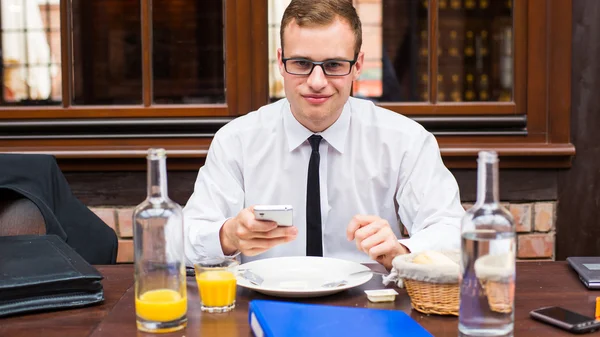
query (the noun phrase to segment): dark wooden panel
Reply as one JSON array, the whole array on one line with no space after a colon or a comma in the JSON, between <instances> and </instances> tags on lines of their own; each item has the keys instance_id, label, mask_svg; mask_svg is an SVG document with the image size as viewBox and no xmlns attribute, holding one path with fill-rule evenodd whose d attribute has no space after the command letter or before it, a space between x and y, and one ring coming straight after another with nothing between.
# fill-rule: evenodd
<instances>
[{"instance_id":1,"label":"dark wooden panel","mask_svg":"<svg viewBox=\"0 0 600 337\"><path fill-rule=\"evenodd\" d=\"M572 141L578 150L571 169L560 174L558 187L559 201L557 212L557 227L556 258L561 259L575 255L600 255L600 133L598 129L600 122L600 60L600 0L579 0L573 2L573 40L571 128Z\"/></svg>"},{"instance_id":2,"label":"dark wooden panel","mask_svg":"<svg viewBox=\"0 0 600 337\"><path fill-rule=\"evenodd\" d=\"M75 195L88 206L133 206L138 204L146 197L146 173L142 171L132 172L66 172L65 174ZM557 200L557 170L501 170L500 177L500 196L503 201L519 202L524 201ZM169 194L172 199L182 205L186 203L193 191L197 171L169 171L168 176ZM470 169L452 170L459 184L462 202L471 202L476 199L477 171Z\"/></svg>"},{"instance_id":3,"label":"dark wooden panel","mask_svg":"<svg viewBox=\"0 0 600 337\"><path fill-rule=\"evenodd\" d=\"M251 2L252 12L252 28L250 29L252 36L252 67L254 71L252 75L252 104L251 109L255 110L259 108L263 105L269 103L269 90L268 86L269 80L269 65L268 56L269 52L268 45L268 9L264 0L259 1L255 0Z\"/></svg>"},{"instance_id":4,"label":"dark wooden panel","mask_svg":"<svg viewBox=\"0 0 600 337\"><path fill-rule=\"evenodd\" d=\"M431 80L438 78L438 21L439 20L438 16L439 12L435 10L428 10L429 22L429 38L428 42L429 64L429 103L437 104L437 95L438 84L437 80ZM429 8L438 8L438 0L431 0L429 3Z\"/></svg>"},{"instance_id":5,"label":"dark wooden panel","mask_svg":"<svg viewBox=\"0 0 600 337\"><path fill-rule=\"evenodd\" d=\"M120 138L124 139L145 137L168 138L202 137L211 139L218 130L233 119L220 117L177 117L171 116L167 118L106 118L84 119L15 119L7 121L0 119L0 139L8 140L31 139L84 139L107 138ZM526 136L527 119L525 115L503 116L417 116L412 119L418 122L435 135L456 136L476 134L485 136L515 134Z\"/></svg>"},{"instance_id":6,"label":"dark wooden panel","mask_svg":"<svg viewBox=\"0 0 600 337\"><path fill-rule=\"evenodd\" d=\"M140 2L141 10L141 34L142 56L142 81L143 103L144 107L148 107L152 105L153 83L154 76L153 69L153 40L152 7L153 5L151 0Z\"/></svg>"},{"instance_id":7,"label":"dark wooden panel","mask_svg":"<svg viewBox=\"0 0 600 337\"><path fill-rule=\"evenodd\" d=\"M501 201L520 202L548 200L557 200L557 170L553 169L543 170L531 170L527 169L519 170L511 170L500 170L500 179L499 184ZM457 169L452 171L457 180L460 189L461 199L464 202L472 202L476 200L477 186L477 170L461 170Z\"/></svg>"},{"instance_id":8,"label":"dark wooden panel","mask_svg":"<svg viewBox=\"0 0 600 337\"><path fill-rule=\"evenodd\" d=\"M72 172L64 173L75 196L79 198L83 203L89 206L134 206L142 202L146 197L146 172L138 171L139 172ZM197 174L197 171L176 171L168 173L168 186L170 198L181 205L185 205L192 193Z\"/></svg>"},{"instance_id":9,"label":"dark wooden panel","mask_svg":"<svg viewBox=\"0 0 600 337\"><path fill-rule=\"evenodd\" d=\"M548 51L548 59L549 59L547 72L549 73L548 86L548 134L550 143L566 143L570 142L570 128L568 127L570 119L571 95L571 69L564 65L572 65L572 49L566 46L570 46L572 41L572 30L573 16L572 11L573 5L571 1L557 0L552 0L552 6L548 15L550 17L549 36L549 40L555 44L565 46L562 48L550 48Z\"/></svg>"}]
</instances>

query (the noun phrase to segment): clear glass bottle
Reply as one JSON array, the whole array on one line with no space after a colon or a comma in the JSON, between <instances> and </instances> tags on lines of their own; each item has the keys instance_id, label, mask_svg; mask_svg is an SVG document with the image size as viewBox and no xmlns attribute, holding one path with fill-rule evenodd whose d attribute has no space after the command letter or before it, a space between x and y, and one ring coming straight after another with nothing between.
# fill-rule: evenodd
<instances>
[{"instance_id":1,"label":"clear glass bottle","mask_svg":"<svg viewBox=\"0 0 600 337\"><path fill-rule=\"evenodd\" d=\"M478 160L478 181L477 202L466 213L461 222L461 265L459 327L460 336L512 336L514 321L515 254L516 238L514 221L511 215L499 202L499 187L498 158L495 152L481 151Z\"/></svg>"},{"instance_id":2,"label":"clear glass bottle","mask_svg":"<svg viewBox=\"0 0 600 337\"><path fill-rule=\"evenodd\" d=\"M187 325L187 303L186 280L183 238L183 219L182 210L180 206L168 198L167 187L166 154L165 149L149 149L147 159L148 168L147 175L147 198L133 211L134 244L135 302L137 326L139 330L149 332L167 332L180 330Z\"/></svg>"}]
</instances>

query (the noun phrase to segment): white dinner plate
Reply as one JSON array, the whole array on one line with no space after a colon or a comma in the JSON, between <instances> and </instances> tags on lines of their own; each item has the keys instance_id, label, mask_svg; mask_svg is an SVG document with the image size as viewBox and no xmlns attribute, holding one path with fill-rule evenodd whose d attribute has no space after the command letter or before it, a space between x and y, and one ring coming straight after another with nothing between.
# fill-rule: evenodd
<instances>
[{"instance_id":1,"label":"white dinner plate","mask_svg":"<svg viewBox=\"0 0 600 337\"><path fill-rule=\"evenodd\" d=\"M252 261L238 266L237 285L268 295L282 297L317 297L332 294L364 284L372 278L372 273L361 273L357 275L349 275L353 273L369 270L366 266L355 262L333 258L317 257L289 257L271 258ZM263 279L262 283L258 285L252 283L241 275L245 270L249 270ZM346 279L347 284L331 288L321 287L326 283Z\"/></svg>"}]
</instances>

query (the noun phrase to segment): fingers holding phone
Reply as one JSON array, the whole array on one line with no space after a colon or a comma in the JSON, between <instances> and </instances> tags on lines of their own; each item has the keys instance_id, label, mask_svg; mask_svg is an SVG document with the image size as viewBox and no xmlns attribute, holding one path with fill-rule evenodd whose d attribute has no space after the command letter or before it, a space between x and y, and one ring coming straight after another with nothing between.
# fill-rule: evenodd
<instances>
[{"instance_id":1,"label":"fingers holding phone","mask_svg":"<svg viewBox=\"0 0 600 337\"><path fill-rule=\"evenodd\" d=\"M255 218L258 220L271 221L276 222L278 226L292 226L293 222L293 207L290 205L256 205L253 209Z\"/></svg>"},{"instance_id":2,"label":"fingers holding phone","mask_svg":"<svg viewBox=\"0 0 600 337\"><path fill-rule=\"evenodd\" d=\"M255 207L248 207L240 212L235 218L230 219L222 226L220 236L224 254L231 254L238 251L247 256L253 256L261 253L277 245L289 242L295 239L297 235L297 229L291 226L291 222L285 215L282 219L286 224L289 222L290 226L285 226L278 225L277 221L265 218L266 212L259 221L255 215Z\"/></svg>"}]
</instances>

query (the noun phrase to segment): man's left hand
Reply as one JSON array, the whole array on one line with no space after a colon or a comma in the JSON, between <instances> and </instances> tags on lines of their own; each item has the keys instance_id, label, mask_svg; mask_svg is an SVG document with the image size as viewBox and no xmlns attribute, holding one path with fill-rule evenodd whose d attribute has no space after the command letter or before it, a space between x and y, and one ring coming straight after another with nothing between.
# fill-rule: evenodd
<instances>
[{"instance_id":1,"label":"man's left hand","mask_svg":"<svg viewBox=\"0 0 600 337\"><path fill-rule=\"evenodd\" d=\"M366 253L372 259L383 265L386 269L391 270L392 266L392 260L397 256L411 252L404 246L400 244L396 236L389 225L388 221L377 216L367 215L355 215L352 219L347 227L347 237L349 241L355 240L358 250Z\"/></svg>"}]
</instances>

